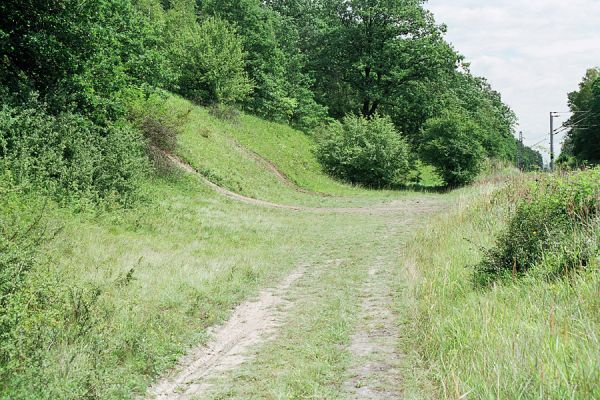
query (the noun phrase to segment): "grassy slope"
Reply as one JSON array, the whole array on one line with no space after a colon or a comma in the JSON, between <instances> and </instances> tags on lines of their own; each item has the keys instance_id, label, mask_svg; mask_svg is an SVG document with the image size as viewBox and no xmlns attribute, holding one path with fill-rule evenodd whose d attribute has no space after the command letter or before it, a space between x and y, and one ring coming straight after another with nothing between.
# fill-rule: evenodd
<instances>
[{"instance_id":1,"label":"grassy slope","mask_svg":"<svg viewBox=\"0 0 600 400\"><path fill-rule=\"evenodd\" d=\"M179 155L213 181L231 190L251 197L280 203L316 206L358 206L389 201L403 196L399 191L373 191L340 183L327 176L321 169L313 154L313 142L308 136L285 125L265 121L242 113L233 121L225 121L211 116L207 109L196 107L191 108L190 103L180 98L172 97L168 101L173 109L182 110L191 109L185 130L179 141ZM316 196L310 193L303 193L283 184L274 174L248 155L248 150L243 150L248 149L271 161L287 176L302 189L334 195L339 198Z\"/></svg>"},{"instance_id":2,"label":"grassy slope","mask_svg":"<svg viewBox=\"0 0 600 400\"><path fill-rule=\"evenodd\" d=\"M487 290L475 289L471 282L472 267L481 259L481 248L489 248L505 220L502 203L497 203L488 192L480 192L482 187L467 192L462 202L454 212L440 217L417 237L408 247L406 268L411 290L399 297L398 308L410 311L406 304L407 298L413 298L411 323L403 348L417 348L425 364L431 367L431 374L419 382L413 379L412 385L428 388L433 397L456 399L460 398L503 399L587 399L600 398L600 343L598 335L600 331L599 306L600 269L594 268L571 279L550 282L531 279L501 284ZM434 388L427 385L427 378L434 382Z\"/></svg>"},{"instance_id":3,"label":"grassy slope","mask_svg":"<svg viewBox=\"0 0 600 400\"><path fill-rule=\"evenodd\" d=\"M123 399L144 391L153 377L173 364L186 348L205 340L205 328L226 317L233 306L284 275L299 263L309 261L323 249L333 246L340 229L354 229L343 215L320 215L258 208L224 199L201 184L197 178L179 173L166 178L156 178L145 183L146 201L133 209L98 213L71 214L68 210L48 209L47 218L51 225L62 225L63 229L57 238L45 247L45 261L31 274L27 292L30 296L22 338L23 357L15 361L16 374L0 385L0 397L63 399L90 398ZM180 154L222 184L245 194L293 204L335 205L366 204L412 195L408 193L370 191L339 184L321 173L310 151L310 142L299 132L242 115L239 125L226 123L208 116L206 110L193 107L187 131L180 140ZM262 141L284 142L295 150L281 153L280 168L306 188L352 197L323 197L298 192L284 185L232 143L225 134L245 125L250 133L261 134ZM45 349L31 358L25 351L28 347ZM184 101L172 98L173 107L190 107ZM279 128L285 132L285 138L274 134ZM277 149L280 144L271 144L268 148Z\"/></svg>"}]
</instances>

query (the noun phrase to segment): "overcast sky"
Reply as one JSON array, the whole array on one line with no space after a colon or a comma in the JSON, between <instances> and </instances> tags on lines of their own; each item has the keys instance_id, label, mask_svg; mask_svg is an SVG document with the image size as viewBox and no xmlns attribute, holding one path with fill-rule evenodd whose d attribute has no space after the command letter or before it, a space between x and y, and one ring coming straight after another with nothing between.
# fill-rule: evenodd
<instances>
[{"instance_id":1,"label":"overcast sky","mask_svg":"<svg viewBox=\"0 0 600 400\"><path fill-rule=\"evenodd\" d=\"M471 69L474 74L486 77L497 91L501 92L504 100L517 114L526 144L532 145L549 136L549 111L568 111L566 94L576 89L587 68L600 66L600 0L430 0L427 6L434 14L437 21L448 26L447 38L471 64ZM542 145L546 152L549 146L545 140ZM560 135L559 143L565 136Z\"/></svg>"}]
</instances>

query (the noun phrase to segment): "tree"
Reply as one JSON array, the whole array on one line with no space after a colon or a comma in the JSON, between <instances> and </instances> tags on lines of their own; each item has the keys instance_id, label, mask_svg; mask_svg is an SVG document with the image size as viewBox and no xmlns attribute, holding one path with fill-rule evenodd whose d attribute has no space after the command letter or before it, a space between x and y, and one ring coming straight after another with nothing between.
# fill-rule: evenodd
<instances>
[{"instance_id":1,"label":"tree","mask_svg":"<svg viewBox=\"0 0 600 400\"><path fill-rule=\"evenodd\" d=\"M456 70L448 84L449 88L443 98L444 109L451 109L457 107L475 123L479 126L478 133L478 140L485 150L487 157L513 161L517 153L517 142L514 136L514 127L517 121L516 115L507 105L503 103L500 94L492 89L489 83L483 78L477 77L471 74L466 66L461 70Z\"/></svg>"},{"instance_id":2,"label":"tree","mask_svg":"<svg viewBox=\"0 0 600 400\"><path fill-rule=\"evenodd\" d=\"M210 17L198 22L196 14L196 8L194 0L175 0L166 15L166 34L172 68L177 71L176 91L189 99L203 104L218 103L233 103L245 100L252 90L252 83L248 77L244 67L246 63L242 40L233 25L216 17Z\"/></svg>"},{"instance_id":3,"label":"tree","mask_svg":"<svg viewBox=\"0 0 600 400\"><path fill-rule=\"evenodd\" d=\"M50 111L59 112L74 105L98 122L106 118L114 118L120 106L114 102L114 95L128 85L145 83L161 87L169 75L164 55L157 49L161 39L149 20L133 6L130 0L88 0L83 7L77 0L50 1L46 0L7 0L0 2L0 44L2 51L0 84L21 102L35 92L51 106Z\"/></svg>"},{"instance_id":4,"label":"tree","mask_svg":"<svg viewBox=\"0 0 600 400\"><path fill-rule=\"evenodd\" d=\"M423 141L419 150L421 158L426 162L434 166L448 185L452 187L471 183L481 170L485 156L485 152L478 139L481 135L479 126L467 116L457 111L447 112L443 116L431 119L425 124Z\"/></svg>"},{"instance_id":5,"label":"tree","mask_svg":"<svg viewBox=\"0 0 600 400\"><path fill-rule=\"evenodd\" d=\"M295 44L299 39L298 32L292 23L259 0L199 0L201 14L216 16L228 21L236 26L243 40L243 45L247 55L246 71L254 83L254 90L251 97L244 102L245 108L253 113L276 121L292 123L303 128L313 128L325 115L325 110L314 101L314 95L310 87L312 80L304 71L305 58Z\"/></svg>"},{"instance_id":6,"label":"tree","mask_svg":"<svg viewBox=\"0 0 600 400\"><path fill-rule=\"evenodd\" d=\"M563 150L563 160L573 156L575 163L591 163L595 164L600 163L600 69L589 69L579 86L579 90L569 93L569 105L573 115L567 123L571 128L568 134L567 140L568 144Z\"/></svg>"},{"instance_id":7,"label":"tree","mask_svg":"<svg viewBox=\"0 0 600 400\"><path fill-rule=\"evenodd\" d=\"M377 187L396 185L406 183L409 171L409 148L406 142L396 130L389 118L374 116L370 119L349 115L340 122L336 121L320 131L317 137L318 144L317 157L328 172L337 177L346 181Z\"/></svg>"},{"instance_id":8,"label":"tree","mask_svg":"<svg viewBox=\"0 0 600 400\"><path fill-rule=\"evenodd\" d=\"M349 112L359 112L368 119L380 111L386 113L405 93L404 89L412 83L438 79L441 74L453 72L458 56L443 39L444 28L436 25L431 14L423 8L421 0L378 0L355 0L329 1L323 0L323 6L327 26L321 34L323 44L318 48L320 53L316 58L315 66L319 99L331 108L332 115L338 117Z\"/></svg>"}]
</instances>

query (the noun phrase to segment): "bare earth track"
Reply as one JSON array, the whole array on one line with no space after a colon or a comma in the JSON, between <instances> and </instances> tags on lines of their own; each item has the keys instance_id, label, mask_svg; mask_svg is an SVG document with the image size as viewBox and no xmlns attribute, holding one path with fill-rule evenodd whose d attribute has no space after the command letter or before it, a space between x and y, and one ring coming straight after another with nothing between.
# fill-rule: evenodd
<instances>
[{"instance_id":1,"label":"bare earth track","mask_svg":"<svg viewBox=\"0 0 600 400\"><path fill-rule=\"evenodd\" d=\"M171 400L178 399L188 399L199 396L211 388L211 379L240 365L249 358L248 354L249 350L267 340L269 335L273 335L289 303L283 297L289 289L304 273L307 266L302 266L285 278L283 282L275 288L267 289L260 293L256 300L245 302L236 308L230 318L226 323L211 330L210 334L213 338L210 343L197 349L181 360L174 373L164 378L149 390L149 399Z\"/></svg>"},{"instance_id":2,"label":"bare earth track","mask_svg":"<svg viewBox=\"0 0 600 400\"><path fill-rule=\"evenodd\" d=\"M398 351L400 331L393 304L394 276L399 267L400 248L416 224L422 223L425 216L440 209L442 205L438 200L401 200L393 207L357 208L322 208L282 205L248 197L232 192L210 181L191 166L172 154L165 154L173 164L195 175L216 192L236 201L267 208L337 214L349 214L345 221L367 221L362 217L354 217L350 214L373 214L373 227L364 226L367 230L377 227L377 231L370 232L370 241L361 243L352 254L359 255L362 262L355 264L359 270L369 266L360 285L355 290L360 308L347 350L351 357L351 362L346 368L346 380L336 388L337 398L382 400L402 398L402 355ZM217 391L228 387L241 367L256 358L261 347L276 340L302 296L309 296L302 285L318 280L314 272L341 266L342 259L318 260L313 264L303 263L275 287L263 290L255 299L244 302L232 311L230 320L209 330L210 342L193 350L181 359L177 367L148 390L146 399L171 400L181 399L185 400L208 398ZM344 235L340 234L339 241L332 241L333 247L344 246ZM360 232L362 226L360 222L356 226ZM302 279L303 284L298 287L297 283Z\"/></svg>"},{"instance_id":3,"label":"bare earth track","mask_svg":"<svg viewBox=\"0 0 600 400\"><path fill-rule=\"evenodd\" d=\"M380 256L369 269L368 279L361 294L363 300L360 315L360 326L351 339L350 350L354 359L353 365L350 370L350 377L344 384L344 388L350 399L378 400L383 399L396 399L401 398L400 384L401 376L399 363L401 355L397 353L396 348L400 335L392 310L392 301L391 289L387 284L386 273Z\"/></svg>"}]
</instances>

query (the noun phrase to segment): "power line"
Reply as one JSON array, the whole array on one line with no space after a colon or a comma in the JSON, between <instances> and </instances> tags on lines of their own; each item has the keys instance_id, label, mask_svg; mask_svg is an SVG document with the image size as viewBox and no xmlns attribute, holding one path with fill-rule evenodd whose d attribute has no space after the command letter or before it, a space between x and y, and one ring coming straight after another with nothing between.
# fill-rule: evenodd
<instances>
[{"instance_id":1,"label":"power line","mask_svg":"<svg viewBox=\"0 0 600 400\"><path fill-rule=\"evenodd\" d=\"M577 121L573 122L568 122L570 121L565 122L562 126L556 129L555 128L555 133L558 133L569 128L580 128L576 125L591 117L592 118L600 116L600 114L598 113L594 113L593 114L591 110L587 111L581 111L581 113L588 114L592 114L590 115L586 115L578 119Z\"/></svg>"}]
</instances>

